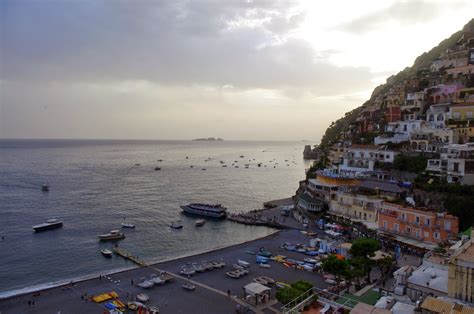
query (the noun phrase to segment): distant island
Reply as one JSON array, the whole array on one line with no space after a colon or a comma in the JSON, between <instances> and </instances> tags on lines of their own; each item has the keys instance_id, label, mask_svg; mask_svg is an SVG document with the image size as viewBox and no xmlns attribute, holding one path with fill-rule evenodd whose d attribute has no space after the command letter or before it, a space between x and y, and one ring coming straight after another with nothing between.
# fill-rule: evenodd
<instances>
[{"instance_id":1,"label":"distant island","mask_svg":"<svg viewBox=\"0 0 474 314\"><path fill-rule=\"evenodd\" d=\"M200 138L194 139L191 141L223 141L223 139L222 138L218 138L211 137L207 138Z\"/></svg>"}]
</instances>

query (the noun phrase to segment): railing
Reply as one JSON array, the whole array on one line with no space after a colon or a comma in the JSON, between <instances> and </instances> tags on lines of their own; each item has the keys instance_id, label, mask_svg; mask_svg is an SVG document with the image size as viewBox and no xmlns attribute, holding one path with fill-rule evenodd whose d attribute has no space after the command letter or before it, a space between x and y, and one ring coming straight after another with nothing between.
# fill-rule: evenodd
<instances>
[{"instance_id":1,"label":"railing","mask_svg":"<svg viewBox=\"0 0 474 314\"><path fill-rule=\"evenodd\" d=\"M299 314L304 307L309 304L313 302L315 294L318 296L318 301L325 304L328 304L336 309L343 308L350 311L355 305L353 304L354 300L348 298L341 304L318 295L318 292L321 292L332 297L341 297L337 294L333 293L314 287L301 294L301 295L282 307L281 310L283 314Z\"/></svg>"}]
</instances>

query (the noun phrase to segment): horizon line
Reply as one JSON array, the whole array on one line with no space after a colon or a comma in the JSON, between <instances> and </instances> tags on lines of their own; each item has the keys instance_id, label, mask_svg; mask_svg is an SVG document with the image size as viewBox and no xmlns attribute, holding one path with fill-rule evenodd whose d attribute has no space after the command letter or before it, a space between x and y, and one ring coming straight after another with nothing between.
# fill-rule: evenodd
<instances>
[{"instance_id":1,"label":"horizon line","mask_svg":"<svg viewBox=\"0 0 474 314\"><path fill-rule=\"evenodd\" d=\"M154 139L132 138L46 138L37 138L31 137L33 138L23 137L14 138L4 137L0 137L0 141L3 140L60 140L83 141L196 141L196 139L207 138L209 137L201 137L193 139ZM315 140L301 139L298 140L294 139L280 140L270 139L228 139L220 138L223 140L214 142L236 141L240 141L257 142L261 141L274 142L319 142ZM214 137L216 139L221 137Z\"/></svg>"}]
</instances>

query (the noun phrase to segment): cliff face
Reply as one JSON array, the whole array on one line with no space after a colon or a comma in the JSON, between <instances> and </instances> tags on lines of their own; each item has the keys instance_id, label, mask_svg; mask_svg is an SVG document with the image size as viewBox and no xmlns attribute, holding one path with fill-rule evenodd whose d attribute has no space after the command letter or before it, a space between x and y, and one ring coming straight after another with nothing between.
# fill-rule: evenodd
<instances>
[{"instance_id":1,"label":"cliff face","mask_svg":"<svg viewBox=\"0 0 474 314\"><path fill-rule=\"evenodd\" d=\"M435 80L430 80L436 74L440 75L443 73L436 73L430 72L430 67L436 59L440 58L446 51L455 47L458 42L463 35L472 35L474 32L474 18L460 30L441 42L435 47L419 56L415 60L413 65L388 78L385 84L380 85L375 88L369 100L360 106L345 114L345 116L332 123L327 129L321 140L320 146L323 150L329 148L332 144L345 139L344 135L360 116L366 107L386 97L396 89L398 85L412 81L417 81L417 86L405 86L405 91L410 90L420 90L434 84L432 83L439 83ZM379 129L383 127L383 122Z\"/></svg>"}]
</instances>

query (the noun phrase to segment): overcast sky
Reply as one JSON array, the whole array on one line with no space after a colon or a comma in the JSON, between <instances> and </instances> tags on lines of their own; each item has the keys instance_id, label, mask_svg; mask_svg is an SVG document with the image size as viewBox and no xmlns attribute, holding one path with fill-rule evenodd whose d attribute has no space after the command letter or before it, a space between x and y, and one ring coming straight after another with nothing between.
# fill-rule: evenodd
<instances>
[{"instance_id":1,"label":"overcast sky","mask_svg":"<svg viewBox=\"0 0 474 314\"><path fill-rule=\"evenodd\" d=\"M95 138L184 139L215 136L227 139L311 140L318 141L330 122L363 103L370 96L371 90L391 75L412 64L416 57L459 29L473 17L474 1L411 0L407 1L339 1L335 0L281 1L270 0L254 1L217 0L211 1L171 1L25 0L0 0L0 138Z\"/></svg>"}]
</instances>

